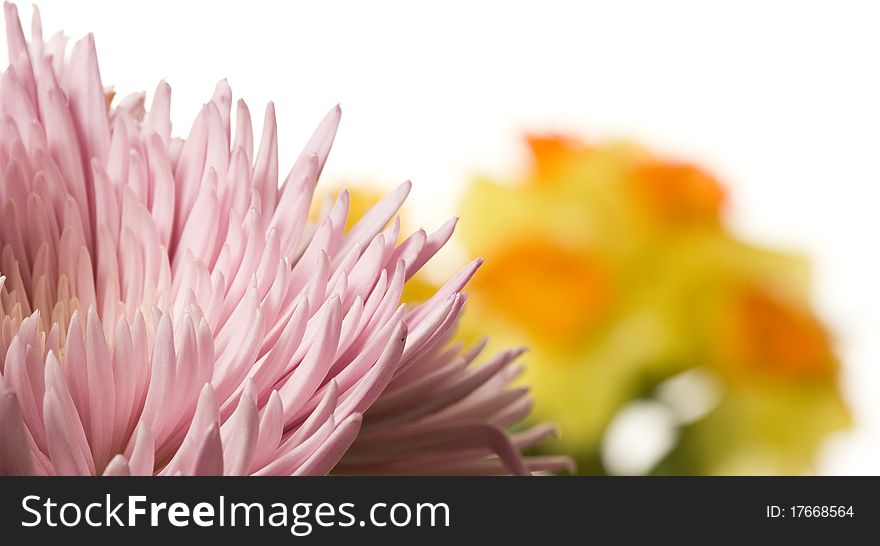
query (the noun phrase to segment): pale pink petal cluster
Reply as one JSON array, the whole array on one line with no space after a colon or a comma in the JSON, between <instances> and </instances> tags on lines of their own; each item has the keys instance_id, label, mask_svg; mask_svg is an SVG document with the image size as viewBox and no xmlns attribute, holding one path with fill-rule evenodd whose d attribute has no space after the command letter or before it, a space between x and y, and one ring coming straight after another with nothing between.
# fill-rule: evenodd
<instances>
[{"instance_id":1,"label":"pale pink petal cluster","mask_svg":"<svg viewBox=\"0 0 880 546\"><path fill-rule=\"evenodd\" d=\"M520 453L553 431L542 425L511 436L504 431L527 416L531 402L525 389L509 387L520 351L507 351L481 365L474 365L482 347L465 350L450 343L466 299L462 289L479 264L471 264L426 302L411 308L400 304L404 282L440 249L453 232L453 220L431 235L419 230L400 243L397 213L411 186L405 182L345 232L349 196L345 192L314 221L308 221L312 198L340 119L339 107L328 113L280 186L276 126L272 104L266 109L261 138L255 143L248 107L221 81L183 140L172 136L169 114L171 87L160 82L147 109L143 93L123 98L110 107L101 79L92 35L75 43L69 53L63 34L44 41L38 14L27 42L14 5L5 4L10 65L0 79L0 317L0 474L295 475L339 473L524 473L565 468L565 458L524 458Z\"/></svg>"}]
</instances>

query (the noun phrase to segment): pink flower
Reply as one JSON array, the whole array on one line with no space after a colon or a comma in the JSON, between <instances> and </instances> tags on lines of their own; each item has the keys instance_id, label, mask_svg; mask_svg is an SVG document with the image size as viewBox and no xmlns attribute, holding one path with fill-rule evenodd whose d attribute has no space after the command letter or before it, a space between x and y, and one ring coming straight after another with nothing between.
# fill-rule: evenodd
<instances>
[{"instance_id":1,"label":"pink flower","mask_svg":"<svg viewBox=\"0 0 880 546\"><path fill-rule=\"evenodd\" d=\"M221 81L184 140L171 136L169 85L160 82L147 112L144 94L128 96L109 109L100 77L92 35L78 41L65 62L66 38L59 34L45 42L36 10L31 42L25 40L14 5L4 5L11 64L0 80L0 305L0 474L240 474L411 473L521 473L567 467L566 458L523 458L520 453L552 432L542 425L509 437L504 430L527 416L531 402L525 389L509 387L520 351L504 352L481 366L472 366L482 347L465 350L449 344L466 299L461 290L480 263L470 264L427 302L411 309L399 304L403 283L450 238L454 220L429 235L420 229L398 246L399 222L394 219L411 186L405 182L343 234L349 199L344 191L316 224L307 220L313 193L340 120L340 108L329 111L279 189L276 126L272 104L267 107L261 141L256 147L245 102L236 102L233 129L230 87Z\"/></svg>"}]
</instances>

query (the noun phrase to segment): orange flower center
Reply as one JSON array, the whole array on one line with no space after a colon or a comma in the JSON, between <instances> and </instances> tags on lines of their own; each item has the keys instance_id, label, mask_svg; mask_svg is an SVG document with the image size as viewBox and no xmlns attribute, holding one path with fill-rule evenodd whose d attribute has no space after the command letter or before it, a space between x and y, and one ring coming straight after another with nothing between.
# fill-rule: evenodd
<instances>
[{"instance_id":1,"label":"orange flower center","mask_svg":"<svg viewBox=\"0 0 880 546\"><path fill-rule=\"evenodd\" d=\"M777 376L783 378L826 378L833 375L837 367L828 334L821 324L809 312L794 307L766 292L752 288L743 291L737 298L727 323L726 334L729 357L736 368L748 375L755 373Z\"/></svg>"},{"instance_id":2,"label":"orange flower center","mask_svg":"<svg viewBox=\"0 0 880 546\"><path fill-rule=\"evenodd\" d=\"M588 253L576 253L554 246L550 241L523 241L510 246L488 259L473 281L474 290L485 299L487 304L500 311L511 321L524 327L534 336L557 342L571 343L580 340L604 316L610 305L610 279L600 262Z\"/></svg>"},{"instance_id":3,"label":"orange flower center","mask_svg":"<svg viewBox=\"0 0 880 546\"><path fill-rule=\"evenodd\" d=\"M725 199L724 190L714 178L697 168L686 164L653 162L636 168L630 181L636 198L658 221L668 226L695 224L714 224L718 222Z\"/></svg>"},{"instance_id":4,"label":"orange flower center","mask_svg":"<svg viewBox=\"0 0 880 546\"><path fill-rule=\"evenodd\" d=\"M533 180L539 183L552 183L564 177L564 173L570 161L577 159L579 155L587 154L590 150L587 146L575 139L563 136L543 136L529 135L527 139L527 143L534 157L535 163Z\"/></svg>"}]
</instances>

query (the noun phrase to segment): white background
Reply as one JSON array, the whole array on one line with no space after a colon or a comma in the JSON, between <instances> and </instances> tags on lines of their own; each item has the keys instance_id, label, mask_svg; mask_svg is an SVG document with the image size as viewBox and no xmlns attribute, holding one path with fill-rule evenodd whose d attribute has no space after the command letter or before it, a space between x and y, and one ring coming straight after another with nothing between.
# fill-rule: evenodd
<instances>
[{"instance_id":1,"label":"white background","mask_svg":"<svg viewBox=\"0 0 880 546\"><path fill-rule=\"evenodd\" d=\"M513 174L525 161L518 135L526 130L569 129L587 137L622 136L635 138L661 152L702 163L732 188L732 222L744 238L808 252L816 264L816 303L836 333L847 365L844 386L857 415L857 428L828 442L821 468L822 473L880 473L880 246L880 190L880 15L870 2L549 2L341 2L40 1L46 35L62 28L73 37L95 32L104 81L122 93L152 89L162 77L172 85L175 134L183 135L218 79L227 77L236 95L249 101L258 127L264 102L275 99L279 119L282 169L291 162L321 116L338 101L343 107L343 124L323 180L369 182L392 186L410 177L415 183L410 205L427 227L434 227L453 212L456 193L474 173ZM29 19L30 5L19 9Z\"/></svg>"}]
</instances>

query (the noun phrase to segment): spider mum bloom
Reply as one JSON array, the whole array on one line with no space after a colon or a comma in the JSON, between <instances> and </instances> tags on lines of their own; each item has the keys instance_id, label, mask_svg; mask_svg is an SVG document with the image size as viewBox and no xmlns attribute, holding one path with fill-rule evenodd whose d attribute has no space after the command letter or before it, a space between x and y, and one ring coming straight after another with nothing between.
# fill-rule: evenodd
<instances>
[{"instance_id":1,"label":"spider mum bloom","mask_svg":"<svg viewBox=\"0 0 880 546\"><path fill-rule=\"evenodd\" d=\"M51 475L164 475L380 473L525 473L566 467L566 458L524 458L520 453L553 431L542 425L511 436L504 431L527 415L531 404L526 390L506 387L517 371L518 350L506 351L475 367L482 346L465 349L449 344L466 301L462 289L479 264L473 262L422 305L410 308L399 304L404 284L451 236L453 220L431 235L419 230L399 244L399 223L394 218L410 187L405 182L345 231L349 196L343 192L315 223L307 221L311 200L341 117L338 106L328 113L279 188L276 120L270 103L258 146L254 141L249 110L242 100L233 105L229 87L222 81L184 139L171 137L169 85L160 82L147 111L143 94L128 96L111 108L100 78L92 36L79 40L66 57L66 39L60 34L44 41L36 10L30 43L26 42L14 5L4 5L10 64L0 81L0 255L2 319L0 326L0 473Z\"/></svg>"}]
</instances>

